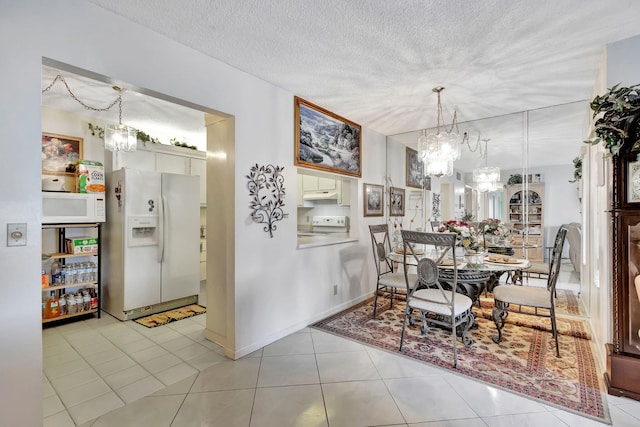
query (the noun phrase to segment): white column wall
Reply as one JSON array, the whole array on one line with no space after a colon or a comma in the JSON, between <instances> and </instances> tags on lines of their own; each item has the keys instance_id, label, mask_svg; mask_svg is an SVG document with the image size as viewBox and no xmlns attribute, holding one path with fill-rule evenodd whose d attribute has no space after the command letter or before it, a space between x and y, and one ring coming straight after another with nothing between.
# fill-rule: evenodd
<instances>
[{"instance_id":1,"label":"white column wall","mask_svg":"<svg viewBox=\"0 0 640 427\"><path fill-rule=\"evenodd\" d=\"M0 211L0 242L6 242L6 222L27 222L29 239L27 247L9 249L0 244L0 265L4 274L0 286L1 339L3 350L0 384L0 417L5 425L41 425L41 324L39 275L40 269L40 226L41 222L40 171L41 94L40 69L44 57L232 115L235 119L235 177L233 205L235 209L235 248L232 257L235 277L231 329L235 335L233 352L238 355L248 352L347 305L373 291L372 272L365 222L359 221L360 243L303 250L296 250L295 190L296 176L293 164L293 95L84 1L70 0L34 0L27 2L0 1L0 53L3 64L0 75L4 85L0 105L0 122L3 133L2 179ZM273 240L249 219L249 202L245 176L254 163L285 166L285 182L289 190L286 201L288 218L280 222ZM363 129L363 180L377 182L384 173L385 136ZM359 184L358 211L361 217L361 186ZM333 295L333 284L338 284L338 295ZM349 111L335 111L348 118Z\"/></svg>"}]
</instances>

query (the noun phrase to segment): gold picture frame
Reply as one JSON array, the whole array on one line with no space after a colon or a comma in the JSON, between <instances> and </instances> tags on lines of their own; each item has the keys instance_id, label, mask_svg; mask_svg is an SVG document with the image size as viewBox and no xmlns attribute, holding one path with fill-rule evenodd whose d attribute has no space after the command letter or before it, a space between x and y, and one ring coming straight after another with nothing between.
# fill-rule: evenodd
<instances>
[{"instance_id":1,"label":"gold picture frame","mask_svg":"<svg viewBox=\"0 0 640 427\"><path fill-rule=\"evenodd\" d=\"M296 96L294 100L294 165L303 167L360 178L362 174L362 153L361 126Z\"/></svg>"},{"instance_id":2,"label":"gold picture frame","mask_svg":"<svg viewBox=\"0 0 640 427\"><path fill-rule=\"evenodd\" d=\"M83 159L83 138L47 133L42 133L42 173L55 175L60 174L75 174L76 161Z\"/></svg>"}]
</instances>

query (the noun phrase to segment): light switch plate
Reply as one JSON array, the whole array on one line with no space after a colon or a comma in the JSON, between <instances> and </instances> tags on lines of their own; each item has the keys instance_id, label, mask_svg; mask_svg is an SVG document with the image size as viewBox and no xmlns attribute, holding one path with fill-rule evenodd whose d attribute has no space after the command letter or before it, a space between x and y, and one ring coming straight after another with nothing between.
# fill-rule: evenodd
<instances>
[{"instance_id":1,"label":"light switch plate","mask_svg":"<svg viewBox=\"0 0 640 427\"><path fill-rule=\"evenodd\" d=\"M26 246L27 242L27 223L7 223L7 246Z\"/></svg>"}]
</instances>

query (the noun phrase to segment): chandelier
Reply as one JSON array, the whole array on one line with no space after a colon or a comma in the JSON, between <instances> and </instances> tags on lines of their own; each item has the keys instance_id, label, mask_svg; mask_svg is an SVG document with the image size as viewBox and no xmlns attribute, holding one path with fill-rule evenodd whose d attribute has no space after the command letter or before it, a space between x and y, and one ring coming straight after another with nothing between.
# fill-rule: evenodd
<instances>
[{"instance_id":1,"label":"chandelier","mask_svg":"<svg viewBox=\"0 0 640 427\"><path fill-rule=\"evenodd\" d=\"M122 124L122 94L125 90L116 86L112 87L118 94L115 100L106 106L100 108L91 106L82 101L73 93L68 84L62 75L58 74L49 85L42 90L43 95L52 88L56 82L61 81L64 85L69 95L87 110L102 112L110 110L117 102L118 106L119 116L119 121L117 125L107 125L104 134L104 142L106 150L115 151L135 151L137 147L137 133L136 129L126 126Z\"/></svg>"},{"instance_id":2,"label":"chandelier","mask_svg":"<svg viewBox=\"0 0 640 427\"><path fill-rule=\"evenodd\" d=\"M461 146L459 134L453 131L456 124L456 112L454 115L451 127L448 131L444 129L441 132L441 127L444 128L444 122L442 115L441 92L446 88L439 86L432 90L437 93L437 124L436 133L426 134L426 130L424 130L418 140L418 152L420 156L426 164L426 172L428 175L441 176L445 175L450 176L453 172L453 162L461 157Z\"/></svg>"},{"instance_id":3,"label":"chandelier","mask_svg":"<svg viewBox=\"0 0 640 427\"><path fill-rule=\"evenodd\" d=\"M484 154L485 166L477 168L473 170L473 180L477 185L478 192L488 192L497 191L499 187L500 175L500 167L491 167L487 166L488 162L488 150L487 143L490 139L483 139L485 146Z\"/></svg>"},{"instance_id":4,"label":"chandelier","mask_svg":"<svg viewBox=\"0 0 640 427\"><path fill-rule=\"evenodd\" d=\"M119 121L117 125L107 125L105 129L104 138L105 149L111 151L135 151L137 147L137 131L133 128L126 126L122 124L122 95L123 89L117 86L111 87L119 94L117 99L119 112Z\"/></svg>"}]
</instances>

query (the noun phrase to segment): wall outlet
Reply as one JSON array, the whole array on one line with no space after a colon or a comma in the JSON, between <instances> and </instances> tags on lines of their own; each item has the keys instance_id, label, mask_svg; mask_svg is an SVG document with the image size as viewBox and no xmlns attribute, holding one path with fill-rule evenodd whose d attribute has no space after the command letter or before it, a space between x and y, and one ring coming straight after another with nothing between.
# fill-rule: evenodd
<instances>
[{"instance_id":1,"label":"wall outlet","mask_svg":"<svg viewBox=\"0 0 640 427\"><path fill-rule=\"evenodd\" d=\"M338 291L338 287L337 284L334 284L333 289L333 295L337 295Z\"/></svg>"}]
</instances>

